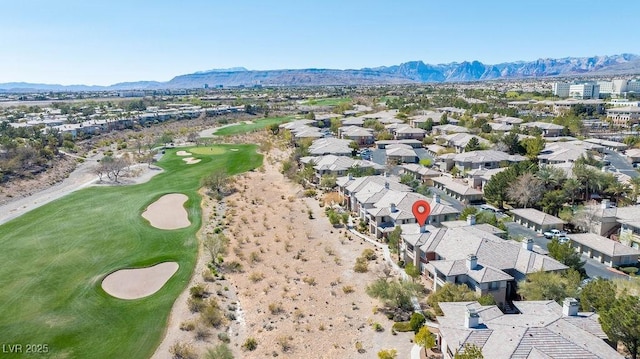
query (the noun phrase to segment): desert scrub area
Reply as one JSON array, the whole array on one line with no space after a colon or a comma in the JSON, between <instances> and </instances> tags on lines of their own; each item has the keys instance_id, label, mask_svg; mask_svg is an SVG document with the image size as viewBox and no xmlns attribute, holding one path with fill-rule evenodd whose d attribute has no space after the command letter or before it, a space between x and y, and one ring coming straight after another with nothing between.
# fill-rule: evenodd
<instances>
[{"instance_id":1,"label":"desert scrub area","mask_svg":"<svg viewBox=\"0 0 640 359\"><path fill-rule=\"evenodd\" d=\"M0 226L0 243L4 249L0 254L0 286L0 338L9 343L48 343L51 357L96 358L147 358L153 353L163 334L171 306L185 288L193 270L197 252L196 232L201 226L200 196L198 192L202 178L218 168L224 168L230 175L250 170L262 165L262 156L256 153L256 145L222 145L223 155L194 155L202 161L194 165L188 165L170 149L158 164L165 171L148 182L140 185L109 187L91 187L80 190L41 207ZM167 261L179 263L179 270L157 293L141 299L125 300L114 298L102 290L101 281L108 274L118 269L144 267ZM167 193L181 193L189 197L185 205L191 223L188 227L176 230L162 230L153 227L140 215L148 205ZM205 309L214 305L205 297ZM210 323L215 323L217 316L211 312Z\"/></svg>"}]
</instances>

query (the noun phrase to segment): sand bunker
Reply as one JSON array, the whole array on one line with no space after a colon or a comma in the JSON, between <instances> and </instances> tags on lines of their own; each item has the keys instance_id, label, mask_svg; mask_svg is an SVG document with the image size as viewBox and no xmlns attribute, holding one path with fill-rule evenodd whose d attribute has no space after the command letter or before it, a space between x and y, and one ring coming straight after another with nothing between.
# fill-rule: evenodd
<instances>
[{"instance_id":1,"label":"sand bunker","mask_svg":"<svg viewBox=\"0 0 640 359\"><path fill-rule=\"evenodd\" d=\"M142 217L148 220L153 227L167 230L178 229L187 227L191 224L188 218L188 214L183 205L188 199L187 195L176 193L164 195L155 202L149 205L146 210L142 213Z\"/></svg>"},{"instance_id":2,"label":"sand bunker","mask_svg":"<svg viewBox=\"0 0 640 359\"><path fill-rule=\"evenodd\" d=\"M182 150L181 150L176 153L179 156L188 156L192 155L192 153Z\"/></svg>"},{"instance_id":3,"label":"sand bunker","mask_svg":"<svg viewBox=\"0 0 640 359\"><path fill-rule=\"evenodd\" d=\"M178 263L174 262L163 262L151 267L119 270L112 273L105 277L102 283L102 287L109 295L122 299L136 299L145 297L155 293L162 288L165 283L176 273L179 267Z\"/></svg>"},{"instance_id":4,"label":"sand bunker","mask_svg":"<svg viewBox=\"0 0 640 359\"><path fill-rule=\"evenodd\" d=\"M188 158L183 158L183 161L185 161L187 165L188 163L189 165L198 163L202 160L201 159L197 159L193 157L186 157Z\"/></svg>"}]
</instances>

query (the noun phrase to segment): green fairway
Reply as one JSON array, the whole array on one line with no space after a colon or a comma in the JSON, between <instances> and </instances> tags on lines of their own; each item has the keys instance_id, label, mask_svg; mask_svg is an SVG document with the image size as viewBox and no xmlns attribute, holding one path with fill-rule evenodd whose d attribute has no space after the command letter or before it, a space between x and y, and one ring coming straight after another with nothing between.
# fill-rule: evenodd
<instances>
[{"instance_id":1,"label":"green fairway","mask_svg":"<svg viewBox=\"0 0 640 359\"><path fill-rule=\"evenodd\" d=\"M311 105L322 106L337 106L341 104L351 102L351 98L346 97L343 97L339 98L330 98L314 99L306 101L305 104Z\"/></svg>"},{"instance_id":2,"label":"green fairway","mask_svg":"<svg viewBox=\"0 0 640 359\"><path fill-rule=\"evenodd\" d=\"M26 344L46 344L49 352L40 358L149 358L161 340L171 306L189 280L197 255L197 243L195 235L201 224L200 198L197 192L201 179L219 167L232 174L246 171L262 165L262 155L256 154L256 145L218 145L214 147L223 155L198 155L200 148L185 148L203 161L194 165L187 165L170 149L158 164L166 170L147 183L133 186L92 187L81 190L32 211L0 227L0 341L4 344L21 344L23 352L14 357L24 357ZM102 290L101 281L105 275L117 269L147 266L165 261L174 261L180 264L179 270L160 291L146 298L134 300L122 300L111 297ZM192 225L187 228L169 231L152 228L140 215L148 205L166 193L183 193L190 198L185 204ZM2 358L13 356L2 352Z\"/></svg>"},{"instance_id":3,"label":"green fairway","mask_svg":"<svg viewBox=\"0 0 640 359\"><path fill-rule=\"evenodd\" d=\"M222 136L228 136L247 133L262 130L273 124L278 124L291 121L293 119L290 117L276 117L272 118L268 118L256 120L251 121L250 123L242 122L238 124L225 127L221 128L212 134Z\"/></svg>"}]
</instances>

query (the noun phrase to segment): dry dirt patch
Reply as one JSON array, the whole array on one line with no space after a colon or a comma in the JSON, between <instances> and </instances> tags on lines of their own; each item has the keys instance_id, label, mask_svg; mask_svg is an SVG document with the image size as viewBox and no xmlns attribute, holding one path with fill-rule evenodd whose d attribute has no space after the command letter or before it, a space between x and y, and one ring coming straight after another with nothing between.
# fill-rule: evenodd
<instances>
[{"instance_id":1,"label":"dry dirt patch","mask_svg":"<svg viewBox=\"0 0 640 359\"><path fill-rule=\"evenodd\" d=\"M144 268L128 269L119 270L110 274L104 278L102 285L103 289L109 294L117 298L131 300L146 297L155 293L176 273L179 267L178 263L174 262L164 262L153 266Z\"/></svg>"},{"instance_id":2,"label":"dry dirt patch","mask_svg":"<svg viewBox=\"0 0 640 359\"><path fill-rule=\"evenodd\" d=\"M147 207L147 208L142 214L143 218L147 219L154 228L169 230L175 229L186 228L191 224L188 218L188 214L183 204L189 199L186 195L178 193L166 194Z\"/></svg>"}]
</instances>

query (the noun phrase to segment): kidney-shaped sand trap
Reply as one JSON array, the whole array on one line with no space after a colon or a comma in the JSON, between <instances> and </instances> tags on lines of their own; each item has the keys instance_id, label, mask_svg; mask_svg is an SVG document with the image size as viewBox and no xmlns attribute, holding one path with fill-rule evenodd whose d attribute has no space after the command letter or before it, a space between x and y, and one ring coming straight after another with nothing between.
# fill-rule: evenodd
<instances>
[{"instance_id":1,"label":"kidney-shaped sand trap","mask_svg":"<svg viewBox=\"0 0 640 359\"><path fill-rule=\"evenodd\" d=\"M155 293L162 288L165 283L176 273L179 267L178 263L174 262L164 262L153 266L144 268L118 270L106 276L102 282L102 287L109 295L122 299L136 299L145 297Z\"/></svg>"},{"instance_id":2,"label":"kidney-shaped sand trap","mask_svg":"<svg viewBox=\"0 0 640 359\"><path fill-rule=\"evenodd\" d=\"M195 164L200 162L201 160L202 159L197 159L193 157L186 157L188 158L183 158L183 161L187 162L185 163L188 164Z\"/></svg>"},{"instance_id":3,"label":"kidney-shaped sand trap","mask_svg":"<svg viewBox=\"0 0 640 359\"><path fill-rule=\"evenodd\" d=\"M187 227L191 224L188 218L188 214L183 205L189 199L186 195L178 193L172 193L163 196L153 203L148 206L146 210L142 214L143 218L147 219L153 227L166 230L178 229Z\"/></svg>"},{"instance_id":4,"label":"kidney-shaped sand trap","mask_svg":"<svg viewBox=\"0 0 640 359\"><path fill-rule=\"evenodd\" d=\"M178 150L176 154L179 156L188 156L192 155L191 153L183 150L180 150L179 152Z\"/></svg>"}]
</instances>

